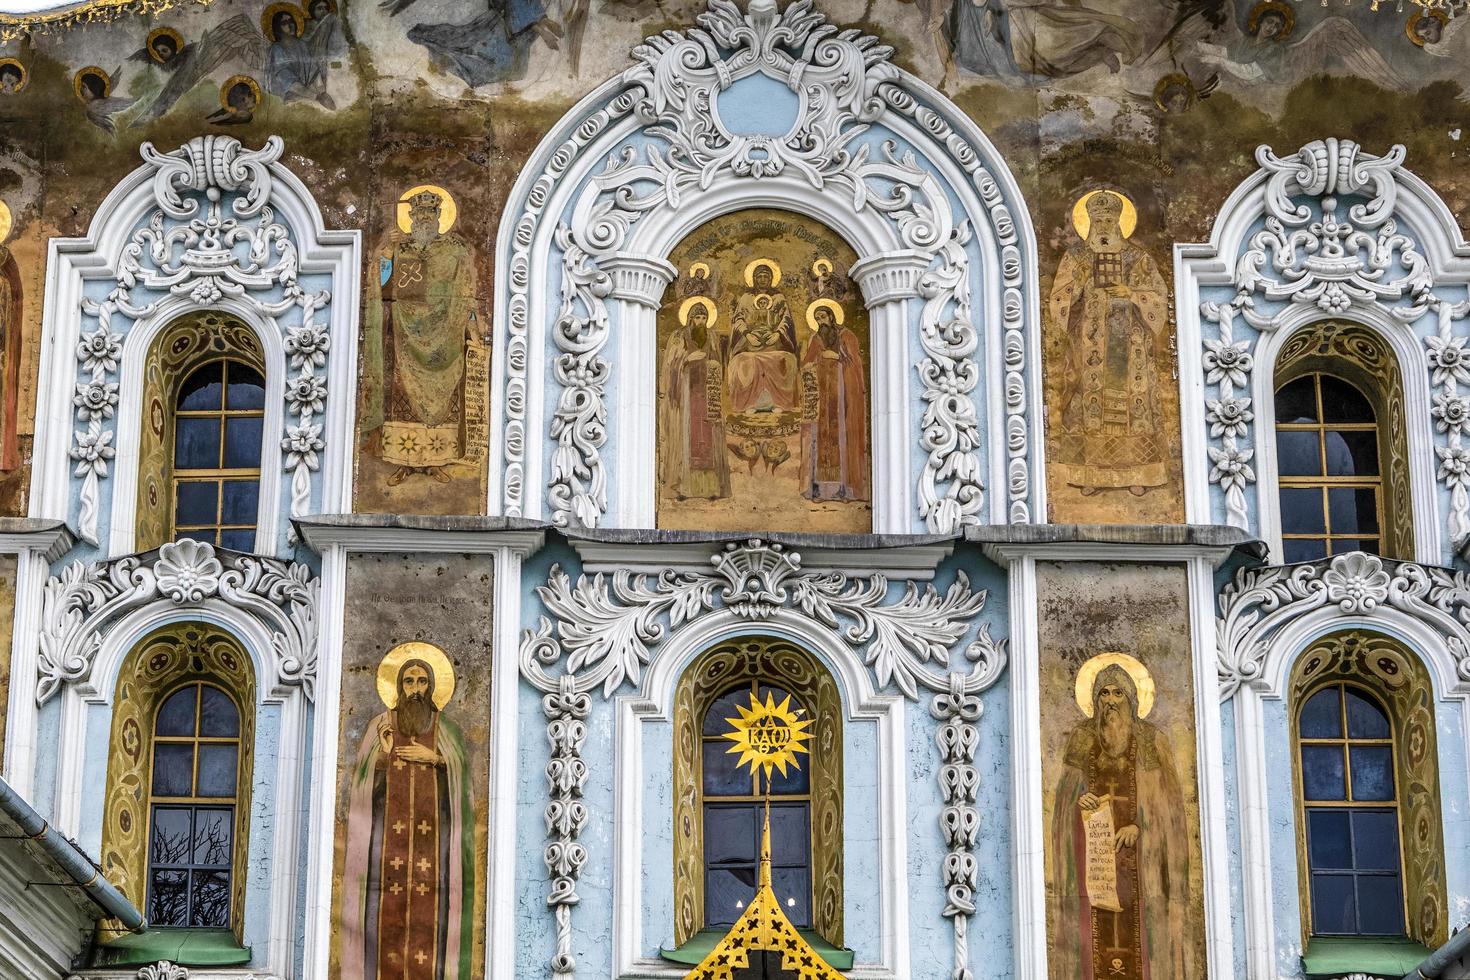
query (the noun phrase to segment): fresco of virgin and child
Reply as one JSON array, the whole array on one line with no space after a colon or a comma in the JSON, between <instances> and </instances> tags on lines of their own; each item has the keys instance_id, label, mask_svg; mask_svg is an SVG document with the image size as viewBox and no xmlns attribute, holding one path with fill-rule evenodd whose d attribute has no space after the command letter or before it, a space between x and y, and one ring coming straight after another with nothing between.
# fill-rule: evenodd
<instances>
[{"instance_id":1,"label":"fresco of virgin and child","mask_svg":"<svg viewBox=\"0 0 1470 980\"><path fill-rule=\"evenodd\" d=\"M848 246L816 222L783 212L762 210L725 215L698 230L670 256L681 271L669 288L658 322L658 526L667 528L726 529L768 528L852 532L871 529L871 469L866 308L845 273L857 260Z\"/></svg>"}]
</instances>

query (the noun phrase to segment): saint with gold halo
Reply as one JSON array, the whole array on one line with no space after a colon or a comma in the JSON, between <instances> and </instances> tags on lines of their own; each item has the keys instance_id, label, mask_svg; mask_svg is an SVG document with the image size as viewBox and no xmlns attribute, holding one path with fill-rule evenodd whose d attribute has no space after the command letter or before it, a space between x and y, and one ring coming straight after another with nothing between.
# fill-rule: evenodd
<instances>
[{"instance_id":1,"label":"saint with gold halo","mask_svg":"<svg viewBox=\"0 0 1470 980\"><path fill-rule=\"evenodd\" d=\"M458 726L443 714L455 690L455 670L443 650L426 642L407 642L391 648L380 663L376 686L386 708L368 723L350 779L341 921L341 977L350 980L469 980L474 950L475 818L473 784L464 737Z\"/></svg>"},{"instance_id":2,"label":"saint with gold halo","mask_svg":"<svg viewBox=\"0 0 1470 980\"><path fill-rule=\"evenodd\" d=\"M780 288L782 276L779 264L774 259L758 258L748 264L745 270L746 291L735 302L730 331L730 353L727 372L729 406L732 413L758 419L764 416L778 417L797 410L798 346L795 324L785 295Z\"/></svg>"},{"instance_id":3,"label":"saint with gold halo","mask_svg":"<svg viewBox=\"0 0 1470 980\"><path fill-rule=\"evenodd\" d=\"M1080 197L1072 214L1080 241L1066 252L1058 267L1048 301L1050 327L1065 339L1061 375L1059 436L1052 465L1063 481L1088 497L1105 490L1126 489L1137 497L1167 482L1165 427L1156 395L1161 385L1160 365L1168 330L1168 298L1166 281L1153 257L1129 240L1137 224L1137 210L1128 198L1112 190L1096 190Z\"/></svg>"},{"instance_id":4,"label":"saint with gold halo","mask_svg":"<svg viewBox=\"0 0 1470 980\"><path fill-rule=\"evenodd\" d=\"M828 297L814 300L806 310L806 322L811 334L802 357L803 415L802 433L803 495L813 501L870 499L866 367L858 338L845 324L846 315L842 306Z\"/></svg>"},{"instance_id":5,"label":"saint with gold halo","mask_svg":"<svg viewBox=\"0 0 1470 980\"><path fill-rule=\"evenodd\" d=\"M716 499L730 497L731 490L722 399L723 376L716 325L719 310L712 299L694 294L680 304L678 318L679 326L669 338L665 348L660 383L660 482L679 499L698 498Z\"/></svg>"},{"instance_id":6,"label":"saint with gold halo","mask_svg":"<svg viewBox=\"0 0 1470 980\"><path fill-rule=\"evenodd\" d=\"M1077 704L1083 715L1068 734L1060 777L1056 788L1049 839L1053 936L1049 962L1053 976L1093 980L1160 978L1198 980L1204 975L1186 927L1190 859L1187 811L1171 745L1164 731L1144 718L1152 712L1157 692L1150 672L1136 657L1119 651L1095 654L1080 667L1076 682Z\"/></svg>"}]
</instances>

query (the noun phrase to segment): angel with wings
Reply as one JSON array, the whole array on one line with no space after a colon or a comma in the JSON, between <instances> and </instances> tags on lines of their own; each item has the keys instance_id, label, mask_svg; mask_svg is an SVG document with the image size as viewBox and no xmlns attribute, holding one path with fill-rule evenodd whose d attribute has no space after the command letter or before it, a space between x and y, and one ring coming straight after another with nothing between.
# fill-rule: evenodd
<instances>
[{"instance_id":1,"label":"angel with wings","mask_svg":"<svg viewBox=\"0 0 1470 980\"><path fill-rule=\"evenodd\" d=\"M74 90L83 107L88 120L109 134L115 133L116 125L113 117L131 108L137 99L118 96L112 94L122 77L120 66L109 73L96 66L89 66L78 71L74 77Z\"/></svg>"},{"instance_id":2,"label":"angel with wings","mask_svg":"<svg viewBox=\"0 0 1470 980\"><path fill-rule=\"evenodd\" d=\"M263 66L268 56L269 44L247 15L241 13L208 31L195 43L184 43L177 33L165 28L152 33L145 48L133 55L131 60L155 64L168 75L159 91L131 122L132 129L145 126L164 115L188 92L225 64L243 62L253 67Z\"/></svg>"},{"instance_id":3,"label":"angel with wings","mask_svg":"<svg viewBox=\"0 0 1470 980\"><path fill-rule=\"evenodd\" d=\"M1392 90L1405 90L1411 87L1403 75L1391 66L1355 25L1345 17L1332 15L1319 22L1298 40L1290 40L1296 29L1296 11L1282 0L1262 0L1250 10L1244 37L1228 47L1200 42L1196 45L1199 60L1222 70L1242 82L1291 84L1300 79L1319 74L1334 74L1360 77Z\"/></svg>"}]
</instances>

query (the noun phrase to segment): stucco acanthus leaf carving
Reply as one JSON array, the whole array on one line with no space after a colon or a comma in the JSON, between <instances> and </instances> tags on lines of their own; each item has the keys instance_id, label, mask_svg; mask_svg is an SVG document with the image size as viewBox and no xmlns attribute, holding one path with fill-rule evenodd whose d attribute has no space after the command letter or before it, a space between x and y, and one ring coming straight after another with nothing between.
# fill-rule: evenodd
<instances>
[{"instance_id":1,"label":"stucco acanthus leaf carving","mask_svg":"<svg viewBox=\"0 0 1470 980\"><path fill-rule=\"evenodd\" d=\"M153 965L145 966L139 969L136 976L138 980L189 980L189 970L183 966L164 960Z\"/></svg>"},{"instance_id":2,"label":"stucco acanthus leaf carving","mask_svg":"<svg viewBox=\"0 0 1470 980\"><path fill-rule=\"evenodd\" d=\"M1380 608L1391 608L1423 622L1443 638L1445 653L1454 659L1454 674L1463 682L1470 682L1470 575L1448 569L1383 559L1377 556L1354 552L1311 564L1241 569L1221 594L1217 622L1217 670L1222 701L1233 696L1240 686L1260 679L1275 636L1288 623L1316 609L1335 606L1343 616L1365 616Z\"/></svg>"},{"instance_id":3,"label":"stucco acanthus leaf carving","mask_svg":"<svg viewBox=\"0 0 1470 980\"><path fill-rule=\"evenodd\" d=\"M66 683L89 681L106 628L128 613L155 602L195 608L218 599L261 622L271 637L275 679L279 685L300 686L309 699L314 695L319 584L305 564L215 550L206 542L183 540L163 545L152 555L131 556L104 562L73 562L43 586L36 700L43 705Z\"/></svg>"},{"instance_id":4,"label":"stucco acanthus leaf carving","mask_svg":"<svg viewBox=\"0 0 1470 980\"><path fill-rule=\"evenodd\" d=\"M974 894L978 881L978 860L974 853L980 825L980 814L976 804L980 778L974 762L979 742L978 722L984 710L979 695L966 693L962 674L951 674L952 690L934 695L930 705L930 714L939 724L935 739L941 762L937 777L945 800L939 819L942 835L948 851L941 870L947 899L942 915L951 920L953 936L953 980L972 980L967 940L967 924L976 911Z\"/></svg>"},{"instance_id":5,"label":"stucco acanthus leaf carving","mask_svg":"<svg viewBox=\"0 0 1470 980\"><path fill-rule=\"evenodd\" d=\"M295 418L282 441L283 465L292 475L292 516L303 516L309 508L311 474L318 466L322 427L312 420L322 413L326 380L315 372L325 366L326 328L317 321L332 299L329 291L304 289L300 281L300 256L293 232L279 221L270 204L273 183L271 168L284 150L280 137L271 137L261 149L248 150L232 137L202 135L169 153L161 153L146 142L139 152L155 170L152 181L154 208L112 261L114 284L103 299L82 298L82 314L95 320L95 327L83 333L76 352L81 376L75 399L77 420L86 426L75 431L71 455L77 464L73 475L82 481L78 530L84 540L97 545L100 486L114 452L111 413L97 410L109 384L115 387L123 336L132 323L152 317L168 297L182 297L195 309L215 308L226 299L246 305L263 321L291 336L317 338L307 343L318 357L292 360L296 376L286 384L288 413ZM302 383L313 385L315 398L295 398Z\"/></svg>"},{"instance_id":6,"label":"stucco acanthus leaf carving","mask_svg":"<svg viewBox=\"0 0 1470 980\"><path fill-rule=\"evenodd\" d=\"M1404 147L1397 144L1384 156L1369 155L1352 141L1331 138L1310 143L1284 159L1263 144L1255 155L1265 175L1263 227L1250 236L1235 263L1231 282L1236 294L1228 301L1201 304L1202 320L1217 325L1217 337L1203 339L1211 483L1222 486L1228 524L1247 528L1246 488L1257 480L1250 465L1254 407L1250 398L1236 394L1249 390L1255 338L1299 319L1302 307L1313 307L1316 316L1338 316L1369 309L1399 323L1412 324L1431 311L1439 316L1439 335L1428 340L1435 384L1447 398L1457 397L1457 385L1470 379L1439 371L1434 359L1442 352L1449 362L1461 363L1451 324L1470 314L1470 301L1454 305L1435 293L1435 275L1416 241L1400 230L1396 215ZM1470 531L1470 453L1460 447L1460 431L1451 429L1437 452L1441 462L1439 477L1451 491L1451 535L1457 538Z\"/></svg>"},{"instance_id":7,"label":"stucco acanthus leaf carving","mask_svg":"<svg viewBox=\"0 0 1470 980\"><path fill-rule=\"evenodd\" d=\"M537 627L523 631L519 660L522 677L542 692L552 757L546 768L552 797L544 813L548 837L544 858L552 879L548 900L557 923L557 950L551 962L553 977L568 980L573 976L571 910L578 901L576 882L588 853L578 839L589 815L580 791L588 769L580 754L594 690L608 699L626 682L636 686L665 638L702 614L721 608L753 621L767 620L780 609L795 610L841 635L845 643L866 649L865 660L883 689L891 684L915 700L921 687L939 693L934 711L950 711L951 699L968 718L957 723L966 730L955 736L973 750L978 741L979 695L997 681L1006 664L1006 641L991 638L986 622L979 623L963 654L971 666L965 671L950 671L951 651L971 630L987 599L986 590L973 590L962 571L946 591L910 583L902 594L891 599L886 576L851 577L841 572L813 573L802 568L801 556L779 544L753 539L728 545L711 558L711 571L580 575L575 582L557 565L536 593L554 620L542 616ZM959 953L964 951L964 921L974 911L966 891L963 855L946 864L945 874Z\"/></svg>"}]
</instances>

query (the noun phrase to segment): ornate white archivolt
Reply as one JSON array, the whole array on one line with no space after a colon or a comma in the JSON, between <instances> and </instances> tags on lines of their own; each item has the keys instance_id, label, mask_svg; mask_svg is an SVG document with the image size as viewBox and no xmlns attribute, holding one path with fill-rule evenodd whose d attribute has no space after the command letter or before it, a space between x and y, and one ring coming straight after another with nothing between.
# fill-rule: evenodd
<instances>
[{"instance_id":1,"label":"ornate white archivolt","mask_svg":"<svg viewBox=\"0 0 1470 980\"><path fill-rule=\"evenodd\" d=\"M201 136L166 154L145 143L139 149L145 162L100 207L92 238L56 242L65 263L48 291L47 336L74 349L76 378L62 382L71 425L64 451L72 463L71 485L43 473L38 508L63 511L71 497L80 501L77 525L80 538L97 546L102 487L117 454L120 411L130 414L140 405L139 379L119 376L132 330L155 326L191 311L227 309L272 335L265 349L278 352L282 362L267 367L282 378L285 420L277 441L284 472L290 475L291 516L305 515L330 436L344 442L331 456L351 459L345 437L352 414L351 388L336 370L338 396L329 413L327 356L356 314L357 232L326 232L308 192L279 162L284 143L273 135L262 148L251 151L229 136ZM38 433L38 453L55 452L60 432ZM61 382L66 371L53 363L48 375ZM337 488L350 482L344 472L329 480ZM354 339L341 351L350 362ZM65 308L73 301L81 322ZM107 286L97 287L98 265Z\"/></svg>"},{"instance_id":2,"label":"ornate white archivolt","mask_svg":"<svg viewBox=\"0 0 1470 980\"><path fill-rule=\"evenodd\" d=\"M612 477L603 450L611 434L635 431L615 414L635 412L636 396L626 391L614 407L607 403L612 377L647 380L626 345L610 358L609 337L636 332L629 323L641 316L648 326L674 270L661 257L696 223L742 206L785 206L821 217L858 247L855 275L870 309L896 302L901 320L887 325L894 336L921 335L924 359L913 362L924 400L923 417L904 437L924 453L913 514L898 517L941 533L994 519L985 509L986 471L1004 474L1002 520L1030 522L1038 511L1032 458L1039 417L1034 372L1034 249L1028 228L1015 223L1020 194L1000 184L992 170L1008 178L992 149L959 111L890 63L892 48L854 30L839 30L803 0L778 10L773 0L752 0L747 14L729 0L712 0L694 29L652 36L632 51L636 65L600 89L593 108L570 118L548 139L514 193L500 240L510 262L498 300L505 370L498 379L500 484L491 509L511 516L545 516L559 525L597 526L625 482ZM720 99L741 81L759 75L777 81L798 96L793 121L783 135L736 133L721 116ZM651 468L652 441L619 447L618 466ZM538 412L541 346L553 346L548 414ZM547 443L544 509L526 484L540 470L542 442ZM888 397L906 402L913 372ZM559 297L538 314L553 281L559 282ZM990 397L988 432L976 397ZM896 346L891 355L911 364L906 347ZM984 309L971 311L972 296L984 297ZM980 288L979 277L992 277L995 288Z\"/></svg>"},{"instance_id":3,"label":"ornate white archivolt","mask_svg":"<svg viewBox=\"0 0 1470 980\"><path fill-rule=\"evenodd\" d=\"M163 545L152 555L131 556L106 562L73 562L43 586L36 701L43 705L66 683L89 681L107 629L129 613L156 602L180 609L204 609L213 601L221 600L242 614L258 621L271 638L271 673L261 678L261 690L298 685L312 699L316 672L319 583L304 564L214 550L208 543L186 540Z\"/></svg>"},{"instance_id":4,"label":"ornate white archivolt","mask_svg":"<svg viewBox=\"0 0 1470 980\"><path fill-rule=\"evenodd\" d=\"M1223 491L1225 519L1234 526L1249 527L1247 491L1256 481L1262 451L1269 451L1270 437L1258 431L1270 408L1259 403L1269 393L1274 364L1260 360L1261 337L1323 319L1350 319L1381 331L1391 343L1404 338L1417 363L1427 362L1434 423L1439 434L1437 478L1451 490L1450 532L1457 539L1470 530L1470 452L1461 441L1470 428L1470 402L1459 389L1470 384L1470 356L1461 324L1470 310L1464 284L1470 277L1470 255L1450 213L1428 187L1403 168L1405 149L1398 145L1382 156L1371 155L1349 140L1327 139L1311 142L1290 157L1280 158L1266 145L1256 151L1261 170L1237 190L1223 210L1209 246L1181 246L1181 350L1197 362L1203 381L1203 405L1186 397L1186 453L1192 457L1190 520L1212 520L1199 476ZM1230 293L1213 300L1203 296L1213 286L1229 287ZM1199 384L1186 376L1186 395ZM1263 510L1276 504L1260 499Z\"/></svg>"},{"instance_id":5,"label":"ornate white archivolt","mask_svg":"<svg viewBox=\"0 0 1470 980\"><path fill-rule=\"evenodd\" d=\"M1222 700L1232 697L1242 685L1263 680L1269 659L1295 653L1272 646L1283 628L1316 610L1333 607L1344 616L1365 617L1381 610L1394 610L1424 624L1442 640L1440 648L1418 650L1425 658L1448 657L1441 672L1470 685L1470 574L1435 567L1387 560L1361 553L1348 553L1317 564L1242 569L1220 595L1217 625L1218 673Z\"/></svg>"},{"instance_id":6,"label":"ornate white archivolt","mask_svg":"<svg viewBox=\"0 0 1470 980\"><path fill-rule=\"evenodd\" d=\"M524 632L520 652L521 675L542 693L552 756L546 771L551 799L545 812L548 841L544 856L552 881L548 898L557 922L557 951L551 963L553 977L567 980L575 975L570 914L578 901L575 885L588 852L579 837L590 815L581 793L589 769L581 754L594 691L609 699L625 683L636 686L666 639L701 616L721 609L759 625L779 611L796 611L860 651L879 688L896 688L911 700L932 691L931 715L942 723L935 740L941 756L939 779L947 801L939 821L949 854L942 870L947 899L944 915L953 921L956 971L969 970L965 931L972 914L977 865L973 852L980 820L974 804L979 778L973 763L979 740L980 695L995 683L1006 666L1006 641L991 638L987 622L974 622L986 603L987 591L973 589L962 571L946 591L912 583L891 599L888 578L803 570L800 554L755 538L742 544L730 544L712 558L710 571L580 576L575 582L556 565L537 592L550 616ZM969 668L961 669L951 651L974 631L961 656Z\"/></svg>"}]
</instances>

